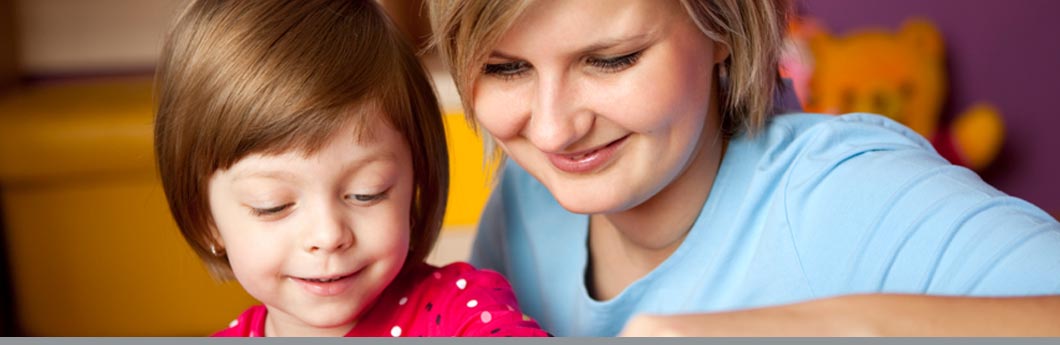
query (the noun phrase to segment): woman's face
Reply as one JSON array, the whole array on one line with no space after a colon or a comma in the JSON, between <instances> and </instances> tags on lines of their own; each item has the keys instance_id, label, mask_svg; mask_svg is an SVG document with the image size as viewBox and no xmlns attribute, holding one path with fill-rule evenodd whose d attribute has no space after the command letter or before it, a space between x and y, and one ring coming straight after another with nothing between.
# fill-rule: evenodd
<instances>
[{"instance_id":1,"label":"woman's face","mask_svg":"<svg viewBox=\"0 0 1060 345\"><path fill-rule=\"evenodd\" d=\"M532 4L493 50L474 88L474 108L480 125L491 134L508 155L544 184L564 207L573 212L598 214L625 211L643 203L678 179L698 177L682 175L686 168L705 155L694 154L702 147L721 143L713 140L719 132L716 110L710 111L714 65L725 58L728 52L701 32L678 1L634 0L580 0L576 1L539 1Z\"/></svg>"}]
</instances>

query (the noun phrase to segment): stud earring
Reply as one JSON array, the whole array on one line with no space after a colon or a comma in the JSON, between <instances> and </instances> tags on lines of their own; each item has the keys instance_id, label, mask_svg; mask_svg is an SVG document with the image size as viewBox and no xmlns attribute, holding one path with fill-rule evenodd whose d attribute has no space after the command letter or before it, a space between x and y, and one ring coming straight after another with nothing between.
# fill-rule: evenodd
<instances>
[{"instance_id":1,"label":"stud earring","mask_svg":"<svg viewBox=\"0 0 1060 345\"><path fill-rule=\"evenodd\" d=\"M211 254L218 257L224 255L224 251L223 248L219 248L214 244L210 244L210 250Z\"/></svg>"}]
</instances>

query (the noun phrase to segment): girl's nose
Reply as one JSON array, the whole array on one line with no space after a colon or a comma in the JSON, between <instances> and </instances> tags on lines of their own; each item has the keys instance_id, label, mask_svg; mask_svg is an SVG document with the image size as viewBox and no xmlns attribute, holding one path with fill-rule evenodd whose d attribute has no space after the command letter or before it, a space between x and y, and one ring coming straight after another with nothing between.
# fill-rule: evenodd
<instances>
[{"instance_id":1,"label":"girl's nose","mask_svg":"<svg viewBox=\"0 0 1060 345\"><path fill-rule=\"evenodd\" d=\"M332 205L316 215L317 221L311 223L306 231L303 247L308 253L328 253L342 251L348 249L353 246L355 242L355 238L352 226L342 210L345 205ZM341 204L341 202L333 203L334 204Z\"/></svg>"}]
</instances>

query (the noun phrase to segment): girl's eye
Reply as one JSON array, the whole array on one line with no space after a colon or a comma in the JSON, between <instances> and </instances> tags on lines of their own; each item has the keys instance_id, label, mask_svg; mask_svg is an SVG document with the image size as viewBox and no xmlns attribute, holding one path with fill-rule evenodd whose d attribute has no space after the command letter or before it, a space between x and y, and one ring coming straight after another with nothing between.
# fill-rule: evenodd
<instances>
[{"instance_id":1,"label":"girl's eye","mask_svg":"<svg viewBox=\"0 0 1060 345\"><path fill-rule=\"evenodd\" d=\"M260 208L252 207L251 210L252 214L259 217L269 216L277 214L285 210L294 205L292 202L287 204L281 205L273 207L265 208Z\"/></svg>"},{"instance_id":2,"label":"girl's eye","mask_svg":"<svg viewBox=\"0 0 1060 345\"><path fill-rule=\"evenodd\" d=\"M526 73L530 67L529 63L522 61L515 61L496 64L487 64L483 66L483 74L500 77L505 80L510 80L518 77Z\"/></svg>"},{"instance_id":3,"label":"girl's eye","mask_svg":"<svg viewBox=\"0 0 1060 345\"><path fill-rule=\"evenodd\" d=\"M608 58L589 57L585 61L590 65L609 73L621 71L635 64L641 56L643 52L643 50L632 53L616 57Z\"/></svg>"},{"instance_id":4,"label":"girl's eye","mask_svg":"<svg viewBox=\"0 0 1060 345\"><path fill-rule=\"evenodd\" d=\"M346 195L346 199L357 203L364 204L373 204L383 200L388 196L389 189L383 192L375 194L350 194Z\"/></svg>"}]
</instances>

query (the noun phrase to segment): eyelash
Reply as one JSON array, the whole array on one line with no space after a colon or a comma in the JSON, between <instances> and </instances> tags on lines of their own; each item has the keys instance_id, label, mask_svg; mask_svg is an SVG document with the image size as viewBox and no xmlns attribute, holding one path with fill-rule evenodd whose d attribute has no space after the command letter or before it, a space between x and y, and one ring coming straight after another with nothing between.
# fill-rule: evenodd
<instances>
[{"instance_id":1,"label":"eyelash","mask_svg":"<svg viewBox=\"0 0 1060 345\"><path fill-rule=\"evenodd\" d=\"M638 61L642 54L643 50L621 56L610 58L600 58L592 57L586 58L585 62L590 65L600 69L607 73L617 72L625 69L633 65ZM482 73L486 75L496 76L506 80L511 80L519 77L526 73L529 69L529 63L522 61L515 61L506 63L492 64L484 64Z\"/></svg>"},{"instance_id":2,"label":"eyelash","mask_svg":"<svg viewBox=\"0 0 1060 345\"><path fill-rule=\"evenodd\" d=\"M293 203L289 203L283 205L267 208L251 208L252 214L259 217L264 217L274 215L279 213L285 210L294 205Z\"/></svg>"},{"instance_id":3,"label":"eyelash","mask_svg":"<svg viewBox=\"0 0 1060 345\"><path fill-rule=\"evenodd\" d=\"M525 74L528 69L529 65L526 61L515 61L513 62L509 62L497 64L487 64L483 66L483 74L488 75L496 76L506 80L510 80L516 78Z\"/></svg>"},{"instance_id":4,"label":"eyelash","mask_svg":"<svg viewBox=\"0 0 1060 345\"><path fill-rule=\"evenodd\" d=\"M388 195L389 189L388 190L375 194L350 194L345 197L345 199L361 203L368 205L372 205L378 202L385 200ZM286 204L267 208L258 208L252 207L251 212L254 216L261 217L266 217L275 215L289 208L295 204L293 203Z\"/></svg>"},{"instance_id":5,"label":"eyelash","mask_svg":"<svg viewBox=\"0 0 1060 345\"><path fill-rule=\"evenodd\" d=\"M595 58L591 57L586 59L587 63L593 66L601 69L607 72L615 72L623 70L633 65L638 61L642 54L643 50L621 56L612 58Z\"/></svg>"},{"instance_id":6,"label":"eyelash","mask_svg":"<svg viewBox=\"0 0 1060 345\"><path fill-rule=\"evenodd\" d=\"M374 194L351 194L347 195L346 199L356 202L363 203L370 205L384 200L388 197L389 189L388 189L380 193Z\"/></svg>"}]
</instances>

